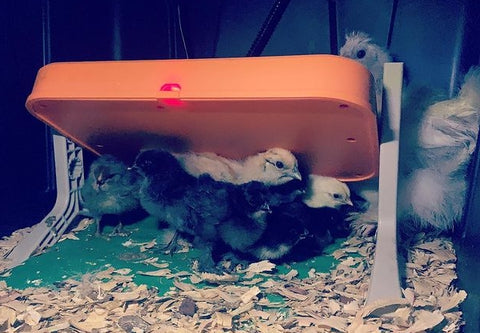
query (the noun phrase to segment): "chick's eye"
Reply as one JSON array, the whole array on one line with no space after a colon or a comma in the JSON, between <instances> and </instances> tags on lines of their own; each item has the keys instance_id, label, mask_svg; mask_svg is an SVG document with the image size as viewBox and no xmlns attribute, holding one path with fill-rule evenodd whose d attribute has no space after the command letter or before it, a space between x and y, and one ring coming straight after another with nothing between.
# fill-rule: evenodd
<instances>
[{"instance_id":1,"label":"chick's eye","mask_svg":"<svg viewBox=\"0 0 480 333\"><path fill-rule=\"evenodd\" d=\"M275 164L275 166L279 169L283 169L284 167L284 163L280 161L277 161Z\"/></svg>"},{"instance_id":2,"label":"chick's eye","mask_svg":"<svg viewBox=\"0 0 480 333\"><path fill-rule=\"evenodd\" d=\"M356 56L357 56L358 59L361 59L365 57L366 53L366 51L362 49L358 51Z\"/></svg>"},{"instance_id":3,"label":"chick's eye","mask_svg":"<svg viewBox=\"0 0 480 333\"><path fill-rule=\"evenodd\" d=\"M341 197L341 195L337 193L334 193L333 196L333 198L338 199L342 198Z\"/></svg>"}]
</instances>

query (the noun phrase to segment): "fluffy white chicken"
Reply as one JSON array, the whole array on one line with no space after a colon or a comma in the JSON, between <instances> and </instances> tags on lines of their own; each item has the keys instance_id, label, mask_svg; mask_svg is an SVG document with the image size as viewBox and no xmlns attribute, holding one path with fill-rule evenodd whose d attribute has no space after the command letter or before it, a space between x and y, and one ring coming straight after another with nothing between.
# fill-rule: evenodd
<instances>
[{"instance_id":1,"label":"fluffy white chicken","mask_svg":"<svg viewBox=\"0 0 480 333\"><path fill-rule=\"evenodd\" d=\"M203 174L209 174L214 180L238 184L244 184L253 181L258 181L268 185L280 185L292 180L301 180L301 175L298 169L298 163L296 158L290 151L280 148L273 148L268 150L246 158L243 160L234 160L223 157L213 153L200 153L190 152L173 154L177 159L185 170L191 175L197 177Z\"/></svg>"},{"instance_id":2,"label":"fluffy white chicken","mask_svg":"<svg viewBox=\"0 0 480 333\"><path fill-rule=\"evenodd\" d=\"M374 44L372 38L367 34L363 32L353 32L346 35L346 43L340 48L339 55L353 59L363 64L373 75L375 82L375 88L377 103L377 107L381 106L383 87L383 65L387 62L392 61L392 58L388 51L376 44Z\"/></svg>"},{"instance_id":3,"label":"fluffy white chicken","mask_svg":"<svg viewBox=\"0 0 480 333\"><path fill-rule=\"evenodd\" d=\"M328 177L317 175L309 175L309 178L307 182L306 192L303 198L303 202L310 208L322 208L327 207L337 209L345 205L351 206L352 202L350 196L350 190L346 184L332 177Z\"/></svg>"},{"instance_id":4,"label":"fluffy white chicken","mask_svg":"<svg viewBox=\"0 0 480 333\"><path fill-rule=\"evenodd\" d=\"M467 182L465 178L465 174L461 172L457 174L444 173L433 168L415 170L406 180L404 186L400 189L399 196L399 200L401 204L399 210L399 217L401 221L410 221L407 224L403 223L403 228L407 230L413 228L427 229L433 227L438 230L448 231L453 229L456 223L460 221L462 217L467 186Z\"/></svg>"},{"instance_id":5,"label":"fluffy white chicken","mask_svg":"<svg viewBox=\"0 0 480 333\"><path fill-rule=\"evenodd\" d=\"M407 139L408 148L416 150L416 156L415 163L399 182L399 215L402 222L411 221L413 225L422 228L433 227L439 230L448 231L454 229L456 223L461 220L466 199L466 191L468 187L467 170L471 157L475 149L479 126L480 98L480 67L473 67L466 75L457 97L443 101L434 103L427 107L421 119L414 144Z\"/></svg>"},{"instance_id":6,"label":"fluffy white chicken","mask_svg":"<svg viewBox=\"0 0 480 333\"><path fill-rule=\"evenodd\" d=\"M479 124L480 98L480 67L472 67L466 75L462 86L456 98L435 103L428 108L422 120L418 136L419 147L426 148L420 152L433 164L438 166L438 162L446 163L451 166L449 171L453 171L468 164L471 155L475 150ZM453 149L454 156L451 155Z\"/></svg>"},{"instance_id":7,"label":"fluffy white chicken","mask_svg":"<svg viewBox=\"0 0 480 333\"><path fill-rule=\"evenodd\" d=\"M451 99L439 101L441 95L430 88L408 88L402 99L402 117L399 192L399 216L402 226L420 228L433 227L440 230L452 230L462 216L468 182L466 172L471 156L475 149L479 127L480 95L480 67L473 67L467 74L457 96ZM377 105L381 105L383 67L384 63L393 60L387 50L375 44L367 34L360 32L354 32L346 36L346 42L340 50L340 55L359 61L371 71L376 83ZM374 213L378 202L372 198L365 198L372 209L367 210ZM370 219L374 214L363 214L361 219L357 216L351 216L355 220Z\"/></svg>"}]
</instances>

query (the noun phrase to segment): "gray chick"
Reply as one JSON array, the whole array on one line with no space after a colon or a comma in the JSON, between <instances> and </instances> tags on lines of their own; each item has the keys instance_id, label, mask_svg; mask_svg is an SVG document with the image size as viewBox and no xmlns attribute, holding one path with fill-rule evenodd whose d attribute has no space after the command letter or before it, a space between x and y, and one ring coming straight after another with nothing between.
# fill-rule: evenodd
<instances>
[{"instance_id":1,"label":"gray chick","mask_svg":"<svg viewBox=\"0 0 480 333\"><path fill-rule=\"evenodd\" d=\"M121 215L140 210L139 192L141 181L141 176L136 172L128 168L126 164L111 155L102 155L91 164L88 176L81 190L81 201L83 205L82 213L95 219L97 228L95 233L100 236L101 230L100 221L104 215ZM119 221L118 230L123 224Z\"/></svg>"}]
</instances>

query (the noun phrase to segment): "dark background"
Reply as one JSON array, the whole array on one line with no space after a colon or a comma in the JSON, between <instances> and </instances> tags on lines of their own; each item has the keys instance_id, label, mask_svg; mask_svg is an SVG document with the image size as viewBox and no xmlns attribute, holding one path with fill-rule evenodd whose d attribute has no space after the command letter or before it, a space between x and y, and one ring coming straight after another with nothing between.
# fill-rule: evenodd
<instances>
[{"instance_id":1,"label":"dark background","mask_svg":"<svg viewBox=\"0 0 480 333\"><path fill-rule=\"evenodd\" d=\"M245 56L275 1L271 0L189 0L136 0L1 0L0 5L0 156L0 236L10 234L14 230L37 223L50 211L55 199L54 178L48 128L28 113L23 105L32 88L38 68L49 62L76 61L185 58L193 58ZM344 34L353 30L368 32L379 45L388 46L398 60L405 62L410 82L429 85L455 93L462 76L471 65L479 64L480 36L480 2L476 0L291 0L284 14L261 55L274 55L328 53L336 54L338 49L344 42ZM458 240L459 270L463 283L471 287L477 284L478 269L475 246L480 235L480 226L477 220L480 214L478 177L472 176L472 193L465 225L458 233L466 232L470 243ZM467 327L478 333L478 309L480 302L466 304L477 309L473 320L467 320ZM84 152L86 163L93 158L88 152ZM187 53L180 32L180 20Z\"/></svg>"}]
</instances>

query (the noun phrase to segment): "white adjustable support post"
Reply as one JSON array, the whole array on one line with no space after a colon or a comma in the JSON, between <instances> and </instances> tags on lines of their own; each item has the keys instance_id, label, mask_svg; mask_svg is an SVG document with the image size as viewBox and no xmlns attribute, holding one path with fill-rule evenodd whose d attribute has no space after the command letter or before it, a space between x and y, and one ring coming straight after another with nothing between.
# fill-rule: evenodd
<instances>
[{"instance_id":1,"label":"white adjustable support post","mask_svg":"<svg viewBox=\"0 0 480 333\"><path fill-rule=\"evenodd\" d=\"M57 191L57 195L55 205L48 215L39 223L33 226L31 232L24 237L4 258L7 262L7 267L12 268L22 263L34 253L38 252L47 247L54 245L77 215L80 209L80 202L79 191L83 184L84 180L82 148L59 134L53 133L53 143Z\"/></svg>"},{"instance_id":2,"label":"white adjustable support post","mask_svg":"<svg viewBox=\"0 0 480 333\"><path fill-rule=\"evenodd\" d=\"M380 299L402 298L402 294L400 285L397 254L397 195L399 152L401 102L403 75L403 63L386 63L384 67L384 75L383 79L385 96L382 113L380 152L379 183L378 222L375 256L367 303L371 303Z\"/></svg>"}]
</instances>

